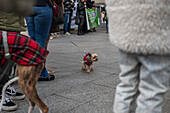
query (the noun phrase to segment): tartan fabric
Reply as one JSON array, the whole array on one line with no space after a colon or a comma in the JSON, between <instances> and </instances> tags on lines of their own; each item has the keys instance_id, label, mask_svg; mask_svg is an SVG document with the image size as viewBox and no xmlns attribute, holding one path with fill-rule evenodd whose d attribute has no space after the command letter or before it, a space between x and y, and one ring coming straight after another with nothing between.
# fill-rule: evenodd
<instances>
[{"instance_id":1,"label":"tartan fabric","mask_svg":"<svg viewBox=\"0 0 170 113\"><path fill-rule=\"evenodd\" d=\"M49 52L50 51L46 50L42 47L36 42L32 39L24 35L22 35L16 32L8 32L7 35L8 41L9 51L11 55L11 60L17 63L17 64L29 66L30 65L37 65L45 61L47 56ZM3 43L2 36L2 31L0 31L0 65L3 65L7 59L5 59L4 55L5 55Z\"/></svg>"}]
</instances>

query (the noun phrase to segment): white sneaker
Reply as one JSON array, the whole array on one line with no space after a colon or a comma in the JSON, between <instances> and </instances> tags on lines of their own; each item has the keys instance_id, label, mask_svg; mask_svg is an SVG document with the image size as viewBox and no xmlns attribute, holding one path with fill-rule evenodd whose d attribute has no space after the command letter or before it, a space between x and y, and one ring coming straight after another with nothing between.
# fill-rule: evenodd
<instances>
[{"instance_id":1,"label":"white sneaker","mask_svg":"<svg viewBox=\"0 0 170 113\"><path fill-rule=\"evenodd\" d=\"M65 35L72 35L68 32L66 32Z\"/></svg>"},{"instance_id":2,"label":"white sneaker","mask_svg":"<svg viewBox=\"0 0 170 113\"><path fill-rule=\"evenodd\" d=\"M50 36L50 40L54 39L52 38L54 37Z\"/></svg>"},{"instance_id":3,"label":"white sneaker","mask_svg":"<svg viewBox=\"0 0 170 113\"><path fill-rule=\"evenodd\" d=\"M17 109L17 105L9 98L7 94L5 94L5 99L2 106L2 110L7 111L12 111ZM0 96L0 103L2 99L1 93Z\"/></svg>"},{"instance_id":4,"label":"white sneaker","mask_svg":"<svg viewBox=\"0 0 170 113\"><path fill-rule=\"evenodd\" d=\"M15 91L15 90L13 86L8 86L6 90L6 94L11 98L9 99L21 100L25 98L25 95L22 93Z\"/></svg>"}]
</instances>

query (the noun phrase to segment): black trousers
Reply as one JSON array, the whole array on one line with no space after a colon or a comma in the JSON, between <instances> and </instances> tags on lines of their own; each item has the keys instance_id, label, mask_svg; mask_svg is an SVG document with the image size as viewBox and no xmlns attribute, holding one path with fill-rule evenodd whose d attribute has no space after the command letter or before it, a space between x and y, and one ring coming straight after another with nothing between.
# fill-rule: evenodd
<instances>
[{"instance_id":1,"label":"black trousers","mask_svg":"<svg viewBox=\"0 0 170 113\"><path fill-rule=\"evenodd\" d=\"M80 23L78 27L78 34L82 35L83 34L84 34L83 30L84 26L84 16L82 15L79 16L80 22Z\"/></svg>"},{"instance_id":2,"label":"black trousers","mask_svg":"<svg viewBox=\"0 0 170 113\"><path fill-rule=\"evenodd\" d=\"M0 66L0 95L2 93L3 85L4 87L5 83L7 83L9 79L9 76L12 70L12 66L14 65L14 62L10 60L9 60L7 61L6 61L4 65Z\"/></svg>"}]
</instances>

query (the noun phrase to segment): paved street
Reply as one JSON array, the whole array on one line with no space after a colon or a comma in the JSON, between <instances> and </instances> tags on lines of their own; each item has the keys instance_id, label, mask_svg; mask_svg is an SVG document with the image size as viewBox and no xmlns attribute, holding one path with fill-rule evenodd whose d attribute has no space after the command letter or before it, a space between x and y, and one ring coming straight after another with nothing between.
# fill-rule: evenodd
<instances>
[{"instance_id":1,"label":"paved street","mask_svg":"<svg viewBox=\"0 0 170 113\"><path fill-rule=\"evenodd\" d=\"M73 35L69 36L65 36L62 34L57 38L50 40L49 47L50 53L47 59L47 67L56 71L55 75L56 79L54 81L44 82L38 82L37 87L39 95L44 102L48 105L49 109L49 113L112 113L112 109L114 97L114 94L116 86L119 82L118 75L119 71L119 55L118 51L109 41L108 36L105 32L105 26L101 26L97 28L97 32L90 33L84 36L77 36L74 30ZM85 71L81 71L81 62L84 55L83 50L92 53L98 53L99 59L94 65L94 70L89 74ZM19 101L14 101L18 106L18 110L10 113L27 113L28 107L27 99ZM164 103L163 109L163 113L170 113L170 89L169 92L166 96ZM35 106L34 113L39 113L39 109ZM18 86L15 82L15 89L19 90ZM8 113L7 111L2 113Z\"/></svg>"}]
</instances>

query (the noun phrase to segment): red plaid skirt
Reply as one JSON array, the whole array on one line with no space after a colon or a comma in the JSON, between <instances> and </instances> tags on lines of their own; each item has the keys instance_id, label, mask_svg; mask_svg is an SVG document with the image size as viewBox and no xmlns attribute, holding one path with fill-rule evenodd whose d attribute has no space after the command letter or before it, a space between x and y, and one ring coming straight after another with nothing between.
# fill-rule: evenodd
<instances>
[{"instance_id":1,"label":"red plaid skirt","mask_svg":"<svg viewBox=\"0 0 170 113\"><path fill-rule=\"evenodd\" d=\"M18 34L20 33L12 32L8 32L7 35L8 41L9 51L11 55L11 60L17 63L17 64L24 65L28 65L26 66L33 65L37 65L45 61L47 56L49 52L50 51L46 50L42 47L36 42L32 39L24 35ZM3 65L7 59L6 60L4 55L5 55L2 36L2 31L0 31L0 65Z\"/></svg>"}]
</instances>

